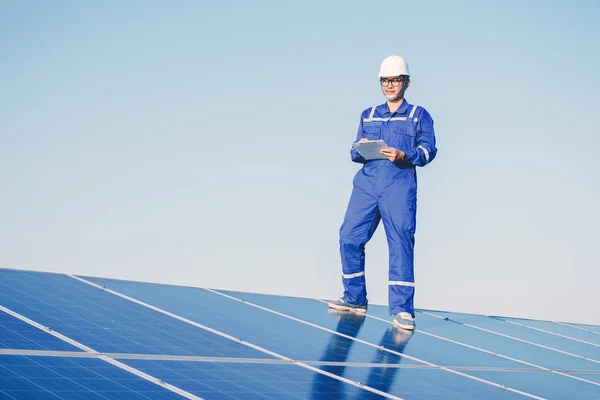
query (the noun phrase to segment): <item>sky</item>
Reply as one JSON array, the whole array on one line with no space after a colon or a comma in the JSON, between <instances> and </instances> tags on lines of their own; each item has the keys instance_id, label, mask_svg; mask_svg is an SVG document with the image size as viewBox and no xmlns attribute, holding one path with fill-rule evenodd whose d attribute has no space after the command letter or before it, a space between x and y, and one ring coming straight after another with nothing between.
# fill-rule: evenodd
<instances>
[{"instance_id":1,"label":"sky","mask_svg":"<svg viewBox=\"0 0 600 400\"><path fill-rule=\"evenodd\" d=\"M342 294L338 234L358 166L348 155L363 109L385 102L376 76L382 59L394 53L405 57L411 69L411 85L405 99L428 110L435 122L438 156L432 163L418 170L419 187L415 258L416 308L600 324L600 256L598 251L600 220L600 132L595 119L600 111L600 24L599 1L402 1L378 4L361 1L152 1L0 0L0 267L15 268L334 300ZM367 296L372 304L387 304L388 252L382 225L367 247Z\"/></svg>"}]
</instances>

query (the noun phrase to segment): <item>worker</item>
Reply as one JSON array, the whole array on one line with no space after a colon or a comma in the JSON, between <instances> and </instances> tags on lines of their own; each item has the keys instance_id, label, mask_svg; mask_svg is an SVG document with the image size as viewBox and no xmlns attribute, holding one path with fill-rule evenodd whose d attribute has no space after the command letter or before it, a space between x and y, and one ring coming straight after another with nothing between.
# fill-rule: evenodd
<instances>
[{"instance_id":1,"label":"worker","mask_svg":"<svg viewBox=\"0 0 600 400\"><path fill-rule=\"evenodd\" d=\"M385 103L365 109L361 114L356 141L360 143L376 140L383 140L387 146L379 150L383 159L365 159L354 147L350 150L351 160L364 165L354 176L353 187L343 222L339 232L339 238L344 294L340 299L328 303L331 308L366 313L368 304L365 274L365 247L382 220L389 248L389 278L388 295L389 313L395 325L408 330L415 329L414 297L415 289L413 260L415 239L417 202L417 180L416 167L422 167L432 162L436 156L437 150L432 117L423 107L409 104L403 96L410 85L410 75L407 62L400 56L392 55L382 61L378 75L382 91L386 99Z\"/></svg>"}]
</instances>

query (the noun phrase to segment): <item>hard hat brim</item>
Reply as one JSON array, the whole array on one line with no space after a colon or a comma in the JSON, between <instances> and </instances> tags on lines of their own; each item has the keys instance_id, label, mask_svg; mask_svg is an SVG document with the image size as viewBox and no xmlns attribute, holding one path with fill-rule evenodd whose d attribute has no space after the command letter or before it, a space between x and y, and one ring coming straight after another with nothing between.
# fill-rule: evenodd
<instances>
[{"instance_id":1,"label":"hard hat brim","mask_svg":"<svg viewBox=\"0 0 600 400\"><path fill-rule=\"evenodd\" d=\"M381 78L384 77L388 77L405 76L410 77L410 74L403 73L394 75L384 74L379 73L377 76Z\"/></svg>"}]
</instances>

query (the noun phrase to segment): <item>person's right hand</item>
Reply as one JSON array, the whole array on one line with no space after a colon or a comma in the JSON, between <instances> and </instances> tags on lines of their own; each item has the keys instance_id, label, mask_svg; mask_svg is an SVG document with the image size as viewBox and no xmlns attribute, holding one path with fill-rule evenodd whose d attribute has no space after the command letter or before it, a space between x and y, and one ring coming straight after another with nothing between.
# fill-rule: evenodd
<instances>
[{"instance_id":1,"label":"person's right hand","mask_svg":"<svg viewBox=\"0 0 600 400\"><path fill-rule=\"evenodd\" d=\"M370 141L366 138L361 138L359 141L359 143L367 142Z\"/></svg>"}]
</instances>

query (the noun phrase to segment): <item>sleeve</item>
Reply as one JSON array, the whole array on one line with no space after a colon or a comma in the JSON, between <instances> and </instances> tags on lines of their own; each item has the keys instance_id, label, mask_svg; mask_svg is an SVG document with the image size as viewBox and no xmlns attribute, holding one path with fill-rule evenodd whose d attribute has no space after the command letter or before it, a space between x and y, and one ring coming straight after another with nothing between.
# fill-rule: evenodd
<instances>
[{"instance_id":1,"label":"sleeve","mask_svg":"<svg viewBox=\"0 0 600 400\"><path fill-rule=\"evenodd\" d=\"M422 167L430 163L435 159L437 152L435 135L434 130L434 123L430 114L424 109L423 110L418 118L416 140L416 147L408 152L406 153L404 161L414 165Z\"/></svg>"},{"instance_id":2,"label":"sleeve","mask_svg":"<svg viewBox=\"0 0 600 400\"><path fill-rule=\"evenodd\" d=\"M358 153L354 147L351 147L350 153L351 159L352 161L357 163L364 164L368 162L367 160ZM361 113L359 125L357 133L355 142L354 143L358 142L360 139L365 137L363 127L363 119L365 112Z\"/></svg>"}]
</instances>

